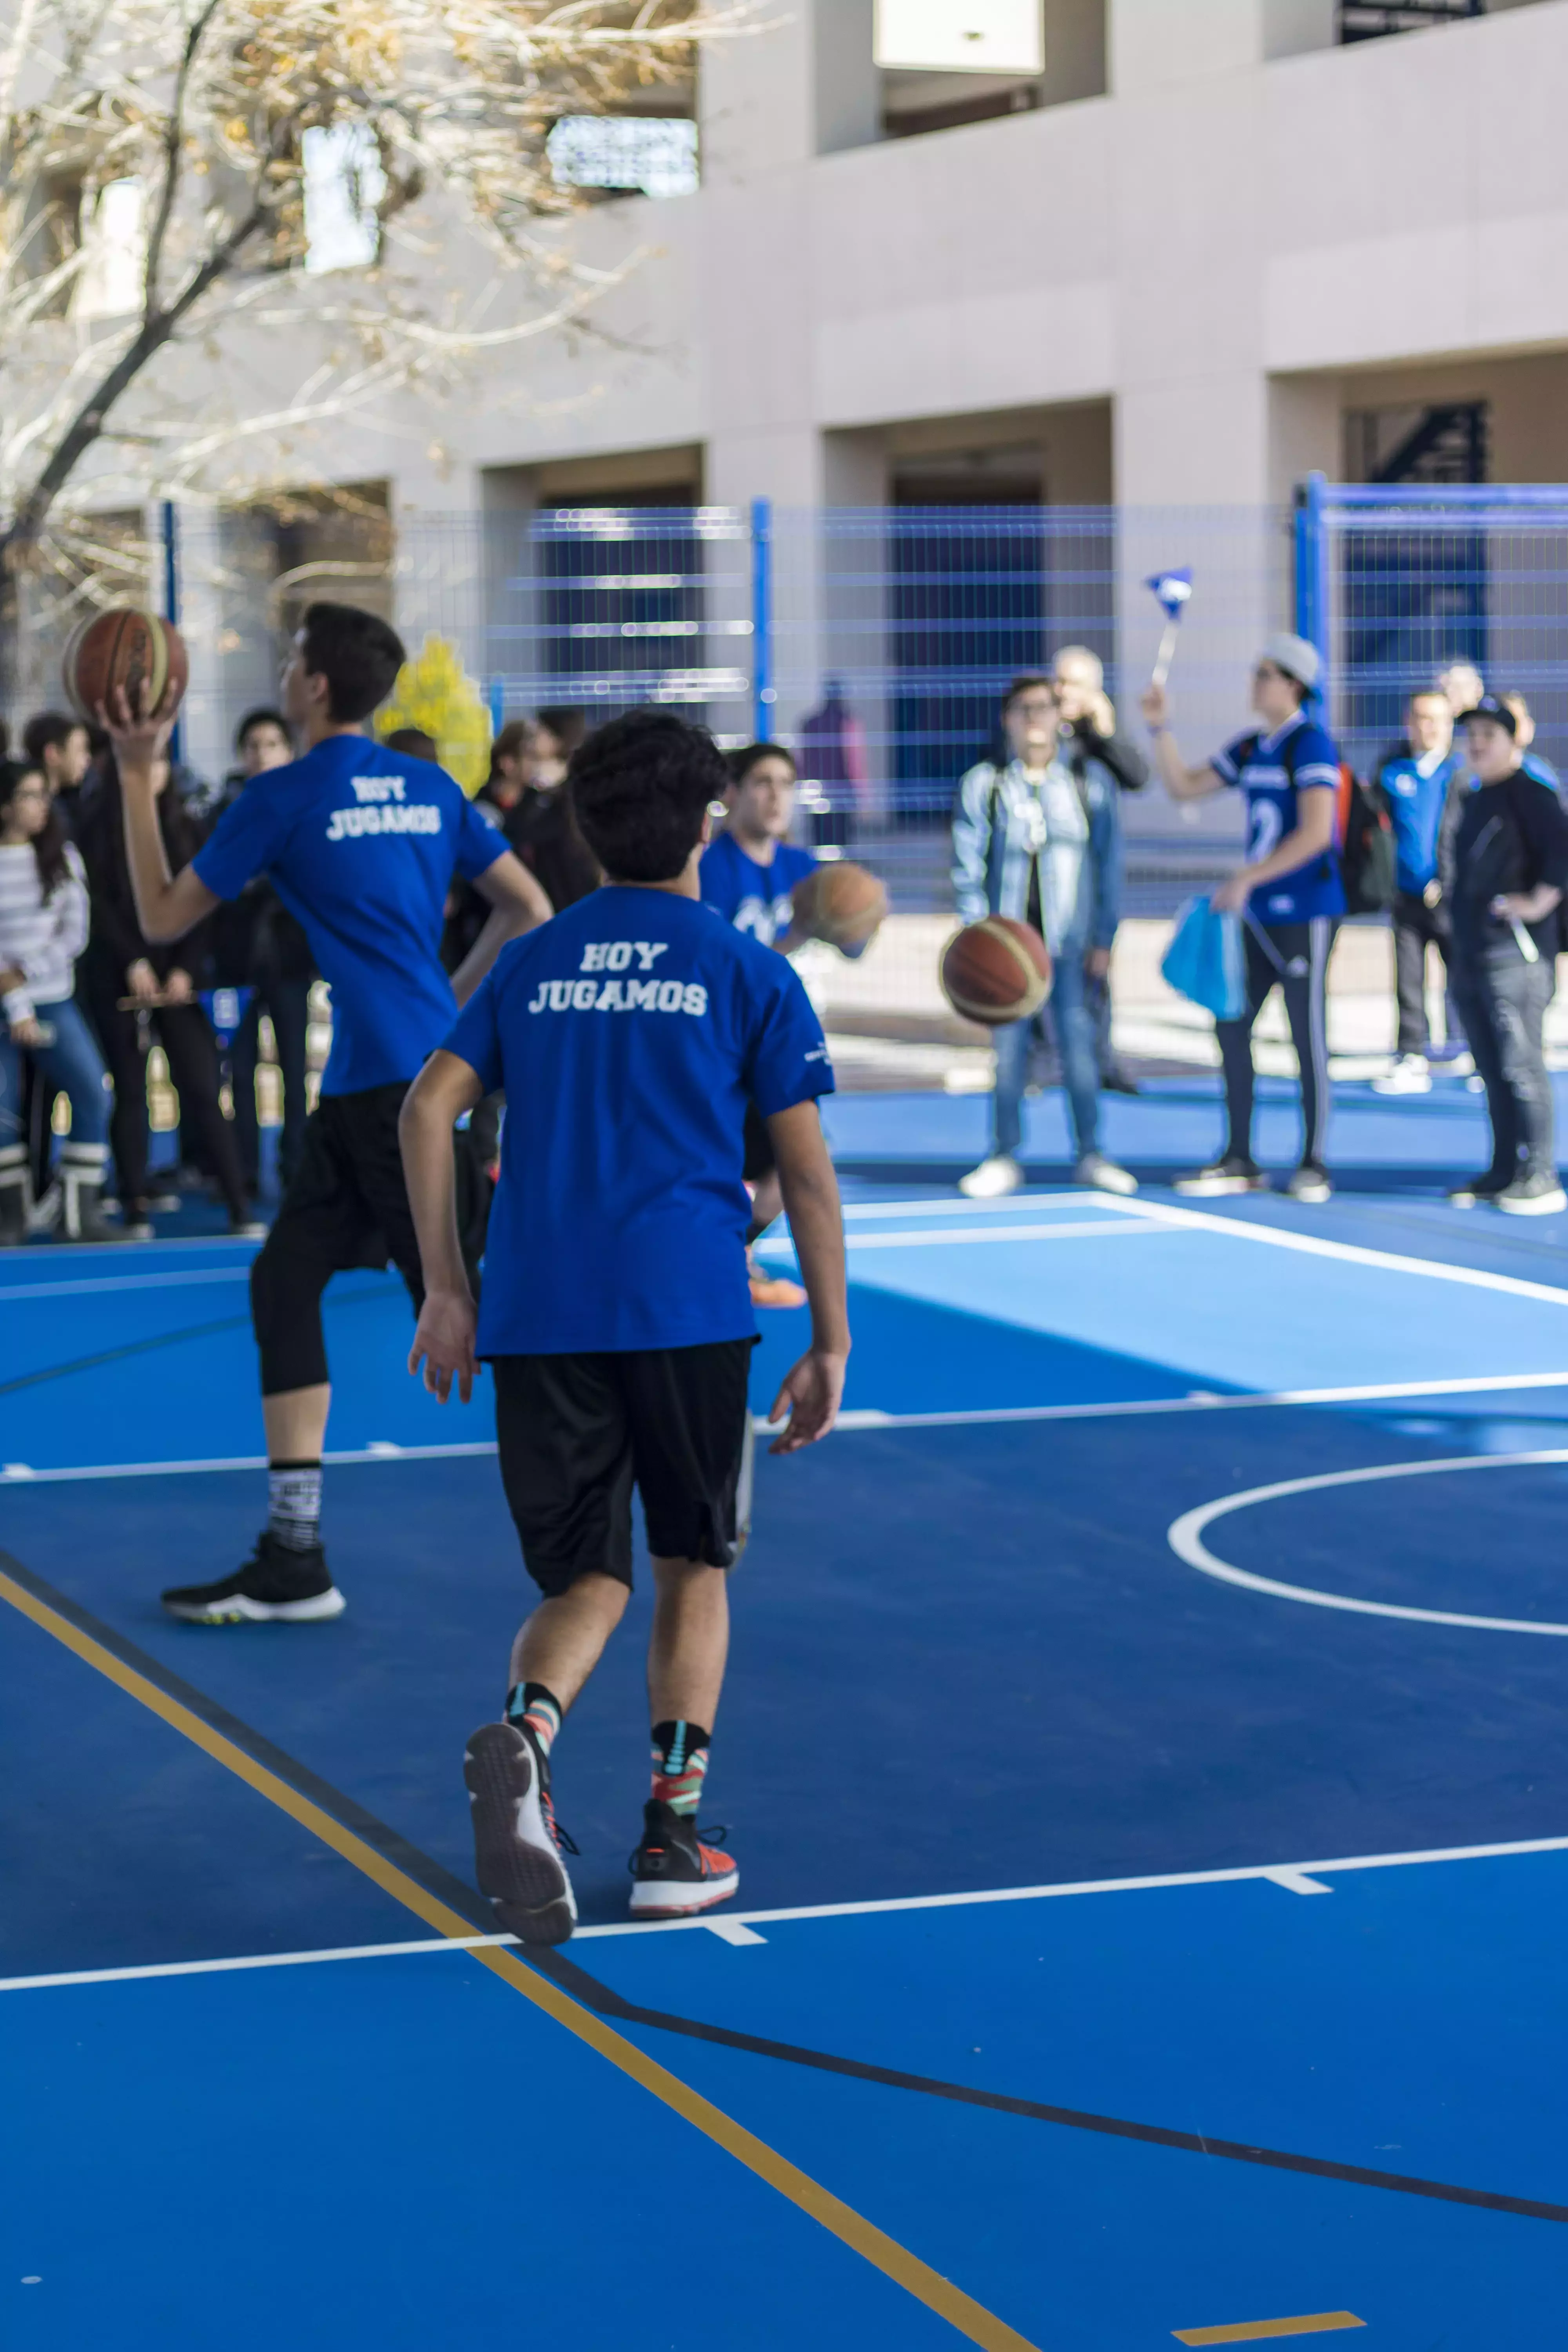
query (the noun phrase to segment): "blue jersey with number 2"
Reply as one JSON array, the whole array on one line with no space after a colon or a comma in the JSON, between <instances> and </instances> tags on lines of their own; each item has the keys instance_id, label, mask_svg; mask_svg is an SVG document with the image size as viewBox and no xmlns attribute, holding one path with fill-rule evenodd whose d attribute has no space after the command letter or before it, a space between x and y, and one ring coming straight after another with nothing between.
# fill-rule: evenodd
<instances>
[{"instance_id":1,"label":"blue jersey with number 2","mask_svg":"<svg viewBox=\"0 0 1568 2352\"><path fill-rule=\"evenodd\" d=\"M1239 787L1246 796L1247 832L1246 861L1249 866L1265 860L1298 825L1300 793L1322 787L1337 793L1340 781L1338 749L1322 728L1297 714L1271 735L1252 734L1237 739L1210 763L1226 784ZM1312 856L1304 866L1262 885L1252 896L1247 908L1254 919L1268 927L1306 922L1319 916L1343 916L1345 905L1338 856L1333 849Z\"/></svg>"}]
</instances>

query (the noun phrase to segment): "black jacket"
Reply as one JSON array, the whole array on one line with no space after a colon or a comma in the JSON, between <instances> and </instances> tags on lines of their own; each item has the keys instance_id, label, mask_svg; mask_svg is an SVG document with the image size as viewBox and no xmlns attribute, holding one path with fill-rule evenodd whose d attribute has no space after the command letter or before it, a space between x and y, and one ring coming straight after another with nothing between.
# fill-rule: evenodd
<instances>
[{"instance_id":1,"label":"black jacket","mask_svg":"<svg viewBox=\"0 0 1568 2352\"><path fill-rule=\"evenodd\" d=\"M211 986L215 924L209 916L177 941L149 943L141 930L125 850L122 798L117 770L110 763L100 775L79 816L77 839L88 875L91 929L84 961L89 984L100 992L125 993L130 965L144 959L162 981L174 968L184 970L197 987ZM173 776L157 802L160 830L171 873L178 874L201 845L202 827L180 792L178 776Z\"/></svg>"}]
</instances>

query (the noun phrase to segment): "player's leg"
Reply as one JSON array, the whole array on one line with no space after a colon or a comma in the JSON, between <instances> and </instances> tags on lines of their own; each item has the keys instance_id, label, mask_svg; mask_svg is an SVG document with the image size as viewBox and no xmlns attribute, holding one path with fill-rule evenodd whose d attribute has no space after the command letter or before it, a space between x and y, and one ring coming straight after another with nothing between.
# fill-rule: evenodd
<instances>
[{"instance_id":1,"label":"player's leg","mask_svg":"<svg viewBox=\"0 0 1568 2352\"><path fill-rule=\"evenodd\" d=\"M1552 965L1543 961L1531 964L1520 961L1492 968L1503 1078L1512 1098L1520 1149L1520 1166L1514 1181L1499 1196L1499 1206L1510 1213L1544 1214L1559 1213L1565 1202L1555 1162L1552 1095L1543 1055L1542 1034L1545 1013L1554 989Z\"/></svg>"},{"instance_id":2,"label":"player's leg","mask_svg":"<svg viewBox=\"0 0 1568 2352\"><path fill-rule=\"evenodd\" d=\"M1136 1192L1136 1180L1100 1151L1099 1137L1100 1066L1096 1019L1081 943L1065 944L1055 963L1050 1008L1074 1135L1077 1181L1120 1195Z\"/></svg>"},{"instance_id":3,"label":"player's leg","mask_svg":"<svg viewBox=\"0 0 1568 2352\"><path fill-rule=\"evenodd\" d=\"M701 1840L697 1822L727 1659L729 1633L728 1571L739 1556L738 1500L748 1429L747 1385L752 1342L738 1340L620 1357L637 1486L643 1500L655 1578L655 1614L648 1657L648 1690L652 1740L652 1784L641 1842L634 1857L631 1909L638 1916L682 1916L728 1899L738 1889L739 1869L731 1856Z\"/></svg>"},{"instance_id":4,"label":"player's leg","mask_svg":"<svg viewBox=\"0 0 1568 2352\"><path fill-rule=\"evenodd\" d=\"M1017 1156L1022 1139L1022 1108L1031 1046L1037 1024L1031 1018L1003 1025L994 1032L995 1076L992 1104L992 1146L987 1158L960 1179L959 1189L966 1197L984 1199L1006 1197L1024 1181L1024 1171Z\"/></svg>"},{"instance_id":5,"label":"player's leg","mask_svg":"<svg viewBox=\"0 0 1568 2352\"><path fill-rule=\"evenodd\" d=\"M1504 1075L1502 1046L1495 1014L1495 1003L1484 965L1457 957L1449 964L1448 987L1485 1091L1492 1139L1491 1165L1478 1177L1463 1180L1447 1196L1458 1206L1472 1206L1479 1201L1492 1201L1518 1177L1520 1136L1515 1098Z\"/></svg>"},{"instance_id":6,"label":"player's leg","mask_svg":"<svg viewBox=\"0 0 1568 2352\"><path fill-rule=\"evenodd\" d=\"M268 1518L252 1557L237 1572L205 1585L175 1588L163 1594L163 1606L179 1618L195 1622L311 1622L340 1615L346 1605L327 1565L320 1532L323 1447L331 1396L321 1319L321 1297L332 1274L363 1262L369 1226L347 1160L342 1105L353 1097L326 1097L308 1123L300 1170L250 1273L251 1317L258 1345L268 1469Z\"/></svg>"},{"instance_id":7,"label":"player's leg","mask_svg":"<svg viewBox=\"0 0 1568 2352\"><path fill-rule=\"evenodd\" d=\"M1300 1073L1302 1131L1301 1160L1287 1184L1292 1196L1310 1202L1328 1199L1332 1189L1323 1160L1331 1097L1326 1033L1326 982L1335 928L1332 919L1324 916L1273 932L1285 967L1281 986Z\"/></svg>"},{"instance_id":8,"label":"player's leg","mask_svg":"<svg viewBox=\"0 0 1568 2352\"><path fill-rule=\"evenodd\" d=\"M1253 1157L1251 1146L1255 1087L1252 1034L1256 1020L1279 975L1277 966L1249 924L1243 927L1247 1003L1242 1015L1233 1020L1215 1020L1215 1034L1220 1052L1226 1120L1226 1139L1219 1157L1192 1175L1175 1180L1176 1192L1200 1196L1219 1196L1266 1189L1266 1180Z\"/></svg>"},{"instance_id":9,"label":"player's leg","mask_svg":"<svg viewBox=\"0 0 1568 2352\"><path fill-rule=\"evenodd\" d=\"M498 1358L494 1361L498 1450L503 1486L522 1547L525 1566L543 1596L513 1643L503 1717L481 1725L467 1744L464 1770L472 1811L478 1882L504 1929L530 1944L554 1945L569 1937L577 1913L561 1848L574 1851L555 1821L551 1792L551 1754L561 1725L624 1612L631 1584L632 1450L613 1358L586 1354Z\"/></svg>"},{"instance_id":10,"label":"player's leg","mask_svg":"<svg viewBox=\"0 0 1568 2352\"><path fill-rule=\"evenodd\" d=\"M219 1096L220 1076L216 1041L204 1008L195 1003L162 1009L157 1017L158 1030L181 1108L183 1128L195 1138L223 1193L232 1231L242 1232L250 1224L248 1200L235 1126L223 1113Z\"/></svg>"}]
</instances>

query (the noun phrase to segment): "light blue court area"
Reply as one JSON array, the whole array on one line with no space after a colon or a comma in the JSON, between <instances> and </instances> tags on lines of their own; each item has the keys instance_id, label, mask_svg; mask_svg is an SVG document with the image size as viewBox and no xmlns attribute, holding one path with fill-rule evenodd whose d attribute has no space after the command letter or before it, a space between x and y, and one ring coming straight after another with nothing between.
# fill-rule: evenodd
<instances>
[{"instance_id":1,"label":"light blue court area","mask_svg":"<svg viewBox=\"0 0 1568 2352\"><path fill-rule=\"evenodd\" d=\"M504 2335L601 2352L839 2352L975 2344L991 2352L1169 2352L1173 2344L1339 2339L1378 2352L1542 2352L1568 2319L1568 2049L1560 1980L1568 1926L1568 1218L1525 1225L1445 1206L1442 1188L1482 1156L1479 1105L1458 1084L1400 1104L1337 1088L1333 1201L1192 1203L1168 1180L1215 1149L1216 1089L1198 1076L1108 1104L1109 1141L1146 1180L1130 1202L1074 1188L1054 1096L1031 1105L1027 1190L995 1207L965 1202L953 1181L984 1150L985 1105L970 1098L844 1097L827 1113L844 1175L855 1346L840 1428L798 1458L759 1456L754 1532L732 1585L734 1643L708 1793L742 1872L739 1901L700 1923L631 1925L626 1865L646 1789L646 1564L626 1622L554 1750L582 1932L539 1969L499 1953L473 1876L461 1747L501 1699L509 1639L530 1597L498 1478L489 1394L443 1411L405 1373L412 1311L395 1276L353 1274L327 1297L334 1398L324 1535L348 1613L321 1628L189 1629L160 1612L156 1592L243 1558L264 1510L246 1246L197 1236L133 1250L0 1252L0 2342L21 2352L267 2352L421 2351ZM752 1402L764 1412L808 1328L793 1310L764 1316ZM1281 1090L1265 1087L1264 1156L1288 1161L1295 1139Z\"/></svg>"}]
</instances>

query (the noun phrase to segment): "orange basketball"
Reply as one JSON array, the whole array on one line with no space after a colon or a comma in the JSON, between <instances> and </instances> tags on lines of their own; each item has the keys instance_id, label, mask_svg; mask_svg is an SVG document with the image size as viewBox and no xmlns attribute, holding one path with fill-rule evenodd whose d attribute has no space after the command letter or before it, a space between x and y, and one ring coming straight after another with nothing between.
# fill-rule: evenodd
<instances>
[{"instance_id":1,"label":"orange basketball","mask_svg":"<svg viewBox=\"0 0 1568 2352\"><path fill-rule=\"evenodd\" d=\"M793 895L792 926L842 950L858 950L869 943L888 913L888 895L881 879L852 862L835 861L821 864L797 886Z\"/></svg>"},{"instance_id":2,"label":"orange basketball","mask_svg":"<svg viewBox=\"0 0 1568 2352\"><path fill-rule=\"evenodd\" d=\"M177 703L188 684L188 658L184 643L174 625L141 607L114 607L91 616L78 627L68 646L62 667L63 685L73 709L84 721L96 722L98 706L117 688L123 688L134 715L142 688L148 710L155 709L170 688Z\"/></svg>"},{"instance_id":3,"label":"orange basketball","mask_svg":"<svg viewBox=\"0 0 1568 2352\"><path fill-rule=\"evenodd\" d=\"M993 914L965 927L950 940L942 958L940 975L942 990L955 1012L969 1019L996 1027L1033 1015L1045 1002L1051 982L1051 959L1042 937L1029 924Z\"/></svg>"}]
</instances>

